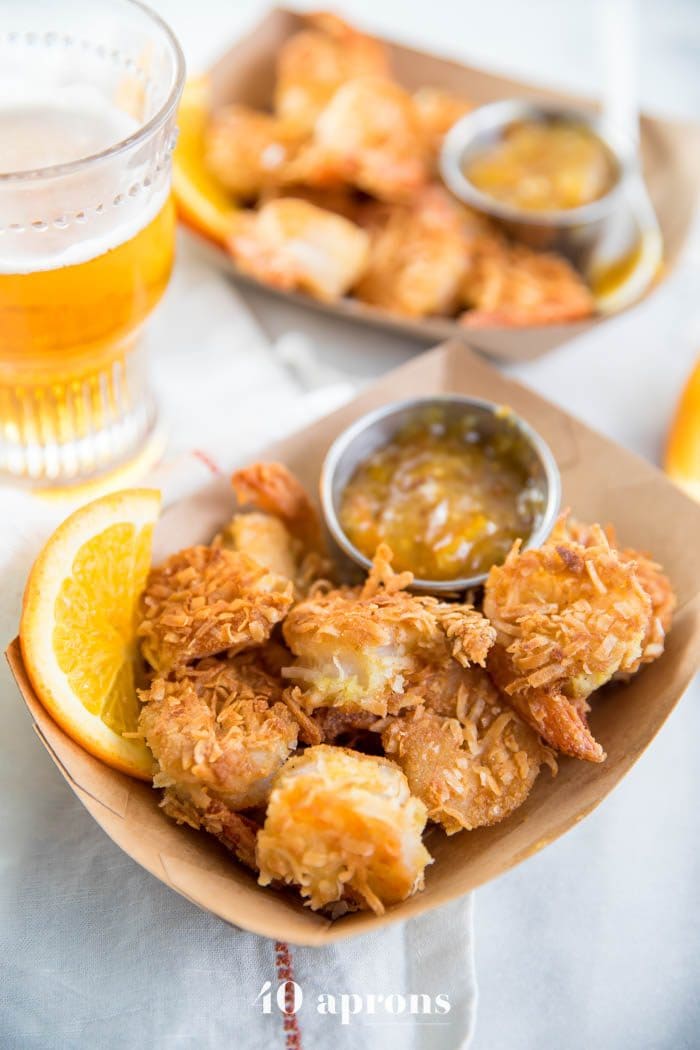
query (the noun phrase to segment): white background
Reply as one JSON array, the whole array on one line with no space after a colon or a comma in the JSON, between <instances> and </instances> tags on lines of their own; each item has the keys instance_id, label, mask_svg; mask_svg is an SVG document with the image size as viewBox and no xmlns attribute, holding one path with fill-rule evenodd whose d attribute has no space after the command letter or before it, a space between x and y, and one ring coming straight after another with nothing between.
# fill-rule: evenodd
<instances>
[{"instance_id":1,"label":"white background","mask_svg":"<svg viewBox=\"0 0 700 1050\"><path fill-rule=\"evenodd\" d=\"M579 827L521 867L476 894L476 955L480 997L475 1046L478 1050L528 1050L532 1048L675 1048L699 1046L700 911L697 905L700 876L700 763L700 690L695 683L650 750L608 801ZM620 442L656 461L681 384L700 348L700 251L693 249L680 272L646 305L516 373L526 382ZM419 47L532 79L595 94L602 77L595 25L596 5L582 0L344 0L335 8L366 26ZM700 117L700 5L692 0L641 3L640 94L645 108L681 119ZM264 327L274 334L297 328L312 336L331 365L356 378L373 376L416 352L406 341L283 307L266 296L245 294ZM157 5L179 34L192 69L202 68L232 37L254 22L267 5L251 0L158 0Z\"/></svg>"}]
</instances>

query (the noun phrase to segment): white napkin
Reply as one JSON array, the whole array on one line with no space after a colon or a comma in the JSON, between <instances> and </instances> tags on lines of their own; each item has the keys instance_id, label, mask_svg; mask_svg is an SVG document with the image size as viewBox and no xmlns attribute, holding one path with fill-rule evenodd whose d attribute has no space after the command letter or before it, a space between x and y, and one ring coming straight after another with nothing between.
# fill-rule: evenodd
<instances>
[{"instance_id":1,"label":"white napkin","mask_svg":"<svg viewBox=\"0 0 700 1050\"><path fill-rule=\"evenodd\" d=\"M294 949L242 932L201 911L159 883L117 848L84 810L43 751L5 665L0 671L2 722L0 861L0 950L5 966L0 988L0 1043L9 1049L182 1050L236 1046L244 1050L323 1050L327 1047L399 1050L455 1050L469 1041L476 1011L471 898L466 898L419 919L325 949ZM189 252L180 260L167 301L153 325L154 382L170 427L169 462L148 480L163 485L168 502L193 489L207 477L207 455L225 469L255 454L256 448L331 408L352 389L319 370L321 385L314 384L311 350L289 340L277 356L232 286ZM0 563L4 590L0 604L0 640L7 644L16 632L25 577L40 544L77 500L51 500L1 488ZM304 997L296 1015L284 1016L277 1004L277 989L291 972Z\"/></svg>"}]
</instances>

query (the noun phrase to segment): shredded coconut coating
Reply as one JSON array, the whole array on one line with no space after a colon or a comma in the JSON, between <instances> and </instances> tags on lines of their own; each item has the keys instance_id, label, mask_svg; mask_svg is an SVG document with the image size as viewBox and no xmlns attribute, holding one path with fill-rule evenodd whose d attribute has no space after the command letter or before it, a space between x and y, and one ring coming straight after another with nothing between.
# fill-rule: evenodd
<instances>
[{"instance_id":1,"label":"shredded coconut coating","mask_svg":"<svg viewBox=\"0 0 700 1050\"><path fill-rule=\"evenodd\" d=\"M283 619L293 600L293 586L290 581L268 570L243 553L216 547L196 546L177 552L150 573L141 604L142 619L137 632L144 657L156 671L164 673L200 658L228 651L235 652L263 644L269 637L274 626Z\"/></svg>"},{"instance_id":2,"label":"shredded coconut coating","mask_svg":"<svg viewBox=\"0 0 700 1050\"><path fill-rule=\"evenodd\" d=\"M356 297L369 303L409 317L420 317L454 312L467 265L462 217L459 209L446 192L436 185L430 185L416 195L409 205L370 205L367 214L370 236L369 264L353 292Z\"/></svg>"},{"instance_id":3,"label":"shredded coconut coating","mask_svg":"<svg viewBox=\"0 0 700 1050\"><path fill-rule=\"evenodd\" d=\"M242 864L257 872L256 849L256 842L259 826L250 817L232 811L216 800L211 800L205 810L198 809L186 795L181 796L175 788L169 788L165 790L161 806L166 814L180 824L185 824L196 830L203 830L214 836L233 853Z\"/></svg>"},{"instance_id":4,"label":"shredded coconut coating","mask_svg":"<svg viewBox=\"0 0 700 1050\"><path fill-rule=\"evenodd\" d=\"M389 62L386 47L382 42L359 32L336 16L325 12L305 16L306 29L292 35L280 46L277 59L275 98L275 112L304 132L311 133L319 115L341 84L352 77L366 74L389 75Z\"/></svg>"},{"instance_id":5,"label":"shredded coconut coating","mask_svg":"<svg viewBox=\"0 0 700 1050\"><path fill-rule=\"evenodd\" d=\"M412 579L411 573L394 574L390 567L391 551L384 544L378 548L372 569L363 587L343 587L315 592L292 609L282 628L288 645L297 658L293 666L284 669L283 675L300 688L299 701L309 715L318 707L346 707L382 717L419 702L406 687L409 677L428 662L444 662L452 655L466 666L471 662L483 663L496 634L489 622L469 605L448 604L429 596L416 596L405 591Z\"/></svg>"},{"instance_id":6,"label":"shredded coconut coating","mask_svg":"<svg viewBox=\"0 0 700 1050\"><path fill-rule=\"evenodd\" d=\"M426 672L422 684L425 705L389 721L382 734L382 742L387 755L393 758L406 774L411 792L423 801L428 811L428 818L441 824L448 834L500 823L525 801L537 777L542 763L548 763L555 773L556 767L552 754L541 742L538 736L501 697L484 670L477 667L465 669L453 660L448 665Z\"/></svg>"},{"instance_id":7,"label":"shredded coconut coating","mask_svg":"<svg viewBox=\"0 0 700 1050\"><path fill-rule=\"evenodd\" d=\"M632 673L639 665L653 616L651 598L638 579L633 563L622 561L599 526L590 526L590 543L586 546L556 534L540 549L521 552L517 541L503 566L492 568L485 587L484 612L497 630L497 641L489 655L488 667L498 686L505 691L514 707L552 746L568 754L592 761L603 761L605 754L586 726L587 697L618 673Z\"/></svg>"},{"instance_id":8,"label":"shredded coconut coating","mask_svg":"<svg viewBox=\"0 0 700 1050\"><path fill-rule=\"evenodd\" d=\"M639 583L649 596L652 604L652 616L642 646L642 651L638 664L630 669L628 673L633 673L639 666L653 661L663 653L666 635L670 629L677 602L671 583L659 564L654 561L649 554L630 548L620 548L614 527L608 524L603 531L611 547L615 549L622 562L632 564ZM557 523L552 536L572 540L585 546L595 544L596 527L579 522L563 513Z\"/></svg>"},{"instance_id":9,"label":"shredded coconut coating","mask_svg":"<svg viewBox=\"0 0 700 1050\"><path fill-rule=\"evenodd\" d=\"M217 801L233 812L263 805L268 797L272 779L297 744L297 723L282 700L282 690L279 682L255 663L253 654L245 654L226 660L211 658L179 671L173 679L154 678L149 689L140 693L144 706L140 714L139 727L158 764L153 786L174 790L181 803L187 801L202 817L210 811L212 801Z\"/></svg>"},{"instance_id":10,"label":"shredded coconut coating","mask_svg":"<svg viewBox=\"0 0 700 1050\"><path fill-rule=\"evenodd\" d=\"M512 327L570 322L590 316L594 311L595 303L591 292L582 278L566 259L553 253L537 251L523 244L510 243L496 230L479 233L466 242L468 264L462 290L464 304L469 308L460 318L462 324L471 327L499 325Z\"/></svg>"},{"instance_id":11,"label":"shredded coconut coating","mask_svg":"<svg viewBox=\"0 0 700 1050\"><path fill-rule=\"evenodd\" d=\"M342 900L356 902L380 915L387 906L400 902L422 888L425 866L432 861L420 838L427 818L424 804L410 794L405 775L391 761L321 744L289 759L276 779L270 798L265 824L257 839L257 858L262 886L278 881L296 886L314 911Z\"/></svg>"}]
</instances>

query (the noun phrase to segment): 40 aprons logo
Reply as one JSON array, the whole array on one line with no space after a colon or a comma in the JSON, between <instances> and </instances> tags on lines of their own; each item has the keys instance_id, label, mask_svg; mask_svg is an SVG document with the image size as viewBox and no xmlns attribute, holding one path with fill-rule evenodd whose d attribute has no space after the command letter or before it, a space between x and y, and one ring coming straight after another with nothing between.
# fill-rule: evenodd
<instances>
[{"instance_id":1,"label":"40 aprons logo","mask_svg":"<svg viewBox=\"0 0 700 1050\"><path fill-rule=\"evenodd\" d=\"M394 993L385 995L372 993L364 995L356 993L319 993L314 1000L306 1001L303 990L295 980L282 981L275 989L269 979L263 985L255 1000L260 1006L263 1014L272 1014L275 1010L286 1016L297 1015L305 1005L321 1015L338 1017L342 1025L349 1025L355 1016L367 1017L408 1016L415 1017L444 1016L450 1012L451 1006L448 994L438 993L434 997L423 993L398 994Z\"/></svg>"}]
</instances>

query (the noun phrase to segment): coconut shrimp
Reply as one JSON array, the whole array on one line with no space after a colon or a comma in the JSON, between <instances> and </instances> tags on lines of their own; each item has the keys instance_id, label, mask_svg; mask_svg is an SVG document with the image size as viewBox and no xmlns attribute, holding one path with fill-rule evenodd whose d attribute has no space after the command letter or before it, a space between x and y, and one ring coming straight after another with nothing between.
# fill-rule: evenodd
<instances>
[{"instance_id":1,"label":"coconut shrimp","mask_svg":"<svg viewBox=\"0 0 700 1050\"><path fill-rule=\"evenodd\" d=\"M241 269L257 279L284 290L301 290L323 301L333 301L344 295L356 282L365 268L369 247L369 240L365 230L343 217L291 196L274 199L263 205L259 211L251 212L238 222L227 243L228 250Z\"/></svg>"},{"instance_id":2,"label":"coconut shrimp","mask_svg":"<svg viewBox=\"0 0 700 1050\"><path fill-rule=\"evenodd\" d=\"M454 124L474 108L472 103L463 98L452 93L436 87L424 87L413 93L413 102L420 126L433 156L437 161L444 137Z\"/></svg>"},{"instance_id":3,"label":"coconut shrimp","mask_svg":"<svg viewBox=\"0 0 700 1050\"><path fill-rule=\"evenodd\" d=\"M497 630L496 642L489 656L488 669L515 709L558 751L591 761L602 761L606 756L587 726L588 696L618 673L631 673L639 666L653 614L651 600L636 574L633 563L622 561L599 525L590 526L589 546L556 536L538 550L521 551L517 540L503 566L492 567L485 587L484 612Z\"/></svg>"},{"instance_id":4,"label":"coconut shrimp","mask_svg":"<svg viewBox=\"0 0 700 1050\"><path fill-rule=\"evenodd\" d=\"M300 144L299 132L287 123L271 115L242 105L232 104L214 112L205 132L205 164L218 181L235 197L242 200L253 199L277 182L283 168L290 160Z\"/></svg>"},{"instance_id":5,"label":"coconut shrimp","mask_svg":"<svg viewBox=\"0 0 700 1050\"><path fill-rule=\"evenodd\" d=\"M321 13L306 17L307 28L291 36L279 49L275 96L275 112L302 133L311 133L319 115L338 89L346 80L363 75L389 76L389 66L386 49L382 43L359 32L334 15Z\"/></svg>"},{"instance_id":6,"label":"coconut shrimp","mask_svg":"<svg viewBox=\"0 0 700 1050\"><path fill-rule=\"evenodd\" d=\"M158 677L139 695L144 704L139 719L139 728L158 763L153 786L166 789L166 804L192 814L204 824L222 816L221 807L233 812L264 806L269 794L272 779L297 745L297 724L283 702L280 682L257 665L249 653L226 659L210 658L178 671L169 679Z\"/></svg>"},{"instance_id":7,"label":"coconut shrimp","mask_svg":"<svg viewBox=\"0 0 700 1050\"><path fill-rule=\"evenodd\" d=\"M264 567L281 576L294 581L297 595L304 593L313 582L330 574L332 567L327 555L319 516L305 489L296 478L282 463L255 463L235 471L231 479L239 510L214 540L212 545L243 552Z\"/></svg>"},{"instance_id":8,"label":"coconut shrimp","mask_svg":"<svg viewBox=\"0 0 700 1050\"><path fill-rule=\"evenodd\" d=\"M263 828L257 838L257 860L262 886L278 881L297 886L311 908L315 910L342 902L346 908L365 908L382 915L386 907L401 901L423 888L424 869L432 860L421 839L426 820L425 805L411 795L406 777L395 764L381 757L363 755L342 748L320 745L293 757L285 764L274 783Z\"/></svg>"},{"instance_id":9,"label":"coconut shrimp","mask_svg":"<svg viewBox=\"0 0 700 1050\"><path fill-rule=\"evenodd\" d=\"M291 185L296 182L319 186L349 184L384 201L393 202L405 201L426 183L429 172L429 157L421 127L410 95L394 81L374 76L366 76L347 81L339 88L317 119L312 140L285 169L285 177Z\"/></svg>"},{"instance_id":10,"label":"coconut shrimp","mask_svg":"<svg viewBox=\"0 0 700 1050\"><path fill-rule=\"evenodd\" d=\"M151 570L141 602L141 621L137 629L142 654L156 672L165 673L204 657L228 651L232 654L266 643L275 625L284 618L293 601L293 585L291 581L263 567L246 554L217 547L195 546L183 550L171 556L161 565Z\"/></svg>"},{"instance_id":11,"label":"coconut shrimp","mask_svg":"<svg viewBox=\"0 0 700 1050\"><path fill-rule=\"evenodd\" d=\"M414 682L414 688L422 688L425 705L386 721L382 734L382 743L387 755L395 760L406 774L411 792L423 801L428 811L428 818L441 824L448 834L494 824L503 820L526 800L544 762L556 769L551 751L542 744L538 736L500 696L486 672L478 667L464 668L453 660L437 668L429 669L421 684Z\"/></svg>"},{"instance_id":12,"label":"coconut shrimp","mask_svg":"<svg viewBox=\"0 0 700 1050\"><path fill-rule=\"evenodd\" d=\"M375 212L379 221L370 222L370 247L368 268L354 290L357 298L400 314L412 317L447 314L453 311L457 304L467 265L463 224L460 212L446 193L437 186L430 186L418 194L410 206L378 207Z\"/></svg>"},{"instance_id":13,"label":"coconut shrimp","mask_svg":"<svg viewBox=\"0 0 700 1050\"><path fill-rule=\"evenodd\" d=\"M662 567L647 554L631 548L620 548L615 530L611 524L604 529L607 540L623 563L633 564L635 573L642 587L648 593L652 607L652 615L638 664L630 669L629 673L633 673L643 664L651 662L662 654L666 635L670 629L676 604L676 597L669 579L663 572ZM595 530L590 526L574 520L565 513L559 519L552 534L552 539L570 539L587 547L595 542Z\"/></svg>"},{"instance_id":14,"label":"coconut shrimp","mask_svg":"<svg viewBox=\"0 0 700 1050\"><path fill-rule=\"evenodd\" d=\"M444 603L433 597L412 595L406 591L413 578L410 572L395 574L391 568L391 552L385 544L377 549L371 572L363 586L311 591L310 596L292 609L283 627L286 643L297 658L294 664L283 671L284 676L299 686L298 701L308 715L319 707L337 707L384 716L420 702L408 689L409 677L426 664L454 657L460 664L483 663L496 634L486 619L470 605Z\"/></svg>"},{"instance_id":15,"label":"coconut shrimp","mask_svg":"<svg viewBox=\"0 0 700 1050\"><path fill-rule=\"evenodd\" d=\"M495 325L514 326L541 325L570 322L590 316L595 309L592 293L583 280L566 259L553 253L537 252L522 244L509 243L497 232L486 232L472 238L467 245L468 263L462 289L463 304L468 308L461 318L461 323L470 327Z\"/></svg>"}]
</instances>

